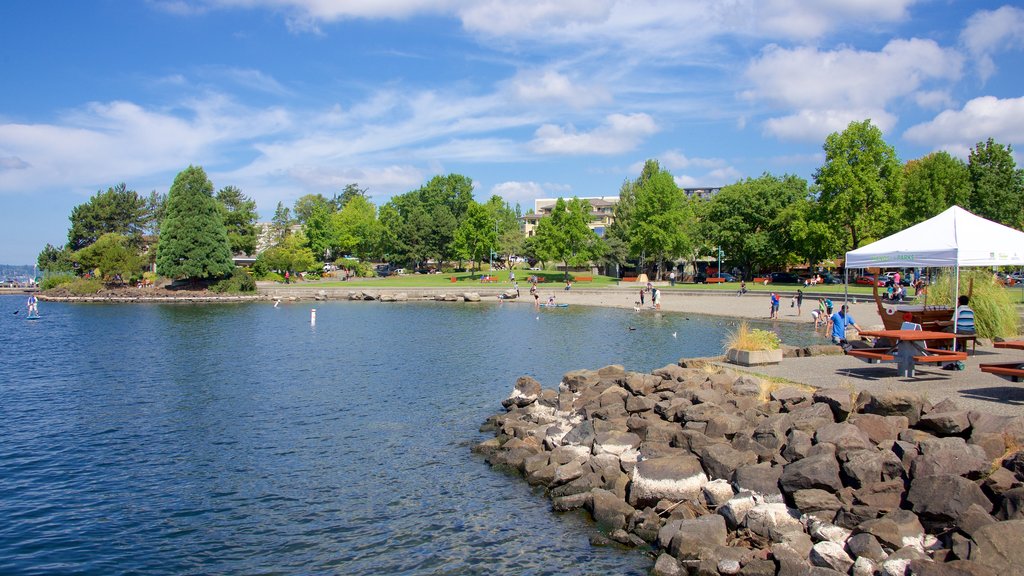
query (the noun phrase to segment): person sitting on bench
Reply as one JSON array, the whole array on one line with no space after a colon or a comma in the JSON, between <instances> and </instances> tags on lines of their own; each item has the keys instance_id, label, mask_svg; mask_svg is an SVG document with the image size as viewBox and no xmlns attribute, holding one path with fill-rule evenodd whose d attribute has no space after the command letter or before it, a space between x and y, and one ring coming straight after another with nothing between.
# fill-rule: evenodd
<instances>
[{"instance_id":1,"label":"person sitting on bench","mask_svg":"<svg viewBox=\"0 0 1024 576\"><path fill-rule=\"evenodd\" d=\"M971 335L975 335L975 329L974 312L969 306L969 298L966 294L958 297L958 305L951 320L955 323L944 330L947 332L955 332L956 334Z\"/></svg>"}]
</instances>

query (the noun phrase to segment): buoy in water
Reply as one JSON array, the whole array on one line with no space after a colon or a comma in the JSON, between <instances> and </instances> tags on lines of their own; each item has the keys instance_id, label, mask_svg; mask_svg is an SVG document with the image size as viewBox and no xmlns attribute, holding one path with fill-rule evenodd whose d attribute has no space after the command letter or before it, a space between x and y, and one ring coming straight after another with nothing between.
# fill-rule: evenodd
<instances>
[{"instance_id":1,"label":"buoy in water","mask_svg":"<svg viewBox=\"0 0 1024 576\"><path fill-rule=\"evenodd\" d=\"M316 322L316 309L314 308L315 309L311 309L311 325L315 326Z\"/></svg>"}]
</instances>

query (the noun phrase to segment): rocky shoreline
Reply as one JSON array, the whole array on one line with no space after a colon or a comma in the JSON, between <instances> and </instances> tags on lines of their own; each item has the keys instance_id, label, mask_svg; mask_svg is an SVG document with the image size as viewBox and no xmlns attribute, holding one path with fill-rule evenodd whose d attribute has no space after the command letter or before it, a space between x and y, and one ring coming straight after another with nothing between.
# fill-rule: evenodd
<instances>
[{"instance_id":1,"label":"rocky shoreline","mask_svg":"<svg viewBox=\"0 0 1024 576\"><path fill-rule=\"evenodd\" d=\"M544 486L555 511L586 509L600 528L594 543L613 542L650 551L656 559L652 573L660 576L733 574L746 575L1021 575L1024 562L1024 417L991 415L959 409L950 399L933 405L921 396L902 392L860 393L844 388L814 390L777 384L719 369L702 360L683 360L648 373L626 372L620 365L566 373L557 390L545 389L531 377L519 378L501 413L490 417L481 429L496 436L474 447L492 466L520 472L531 485Z\"/></svg>"}]
</instances>

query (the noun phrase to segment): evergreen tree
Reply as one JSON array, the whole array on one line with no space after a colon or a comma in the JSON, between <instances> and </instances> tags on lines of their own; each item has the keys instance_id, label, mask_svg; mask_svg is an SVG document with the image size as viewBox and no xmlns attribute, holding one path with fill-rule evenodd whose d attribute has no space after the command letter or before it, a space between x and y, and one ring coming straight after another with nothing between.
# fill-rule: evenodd
<instances>
[{"instance_id":1,"label":"evergreen tree","mask_svg":"<svg viewBox=\"0 0 1024 576\"><path fill-rule=\"evenodd\" d=\"M76 206L69 217L72 225L68 233L68 247L72 250L79 250L95 242L105 233L117 233L128 237L136 248L141 244L141 237L146 224L147 200L133 190L128 190L126 184L122 183L103 192L98 192L86 203Z\"/></svg>"},{"instance_id":2,"label":"evergreen tree","mask_svg":"<svg viewBox=\"0 0 1024 576\"><path fill-rule=\"evenodd\" d=\"M241 190L233 186L228 186L218 191L216 197L223 211L223 220L228 232L229 243L232 253L254 254L256 250L257 238L256 223L257 219L256 202L243 194Z\"/></svg>"},{"instance_id":3,"label":"evergreen tree","mask_svg":"<svg viewBox=\"0 0 1024 576\"><path fill-rule=\"evenodd\" d=\"M223 223L221 208L212 195L213 187L202 168L191 166L176 176L167 198L165 217L161 225L161 237L157 254L157 269L160 274L173 278L184 277L193 280L215 278L225 276L233 271L233 265L227 230Z\"/></svg>"}]
</instances>

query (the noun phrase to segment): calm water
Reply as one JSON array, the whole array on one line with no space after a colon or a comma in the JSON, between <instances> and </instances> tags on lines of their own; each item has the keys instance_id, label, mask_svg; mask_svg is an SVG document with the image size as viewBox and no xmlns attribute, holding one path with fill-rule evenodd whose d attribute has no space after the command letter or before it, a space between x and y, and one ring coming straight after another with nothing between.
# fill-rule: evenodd
<instances>
[{"instance_id":1,"label":"calm water","mask_svg":"<svg viewBox=\"0 0 1024 576\"><path fill-rule=\"evenodd\" d=\"M526 305L317 303L317 326L309 326L310 304L174 305L69 305L41 303L41 321L26 321L23 296L0 296L0 375L0 574L647 574L652 561L641 553L590 546L591 525L583 514L553 515L545 498L516 477L493 471L469 448L487 437L476 431L485 417L498 411L518 376L528 373L553 388L565 371L617 363L645 372L685 357L718 354L731 321L578 307L538 312ZM808 327L791 327L785 342L814 340Z\"/></svg>"}]
</instances>

